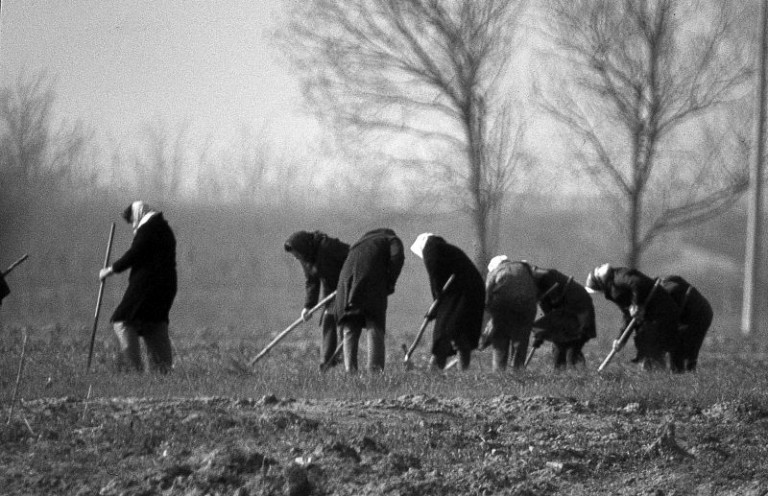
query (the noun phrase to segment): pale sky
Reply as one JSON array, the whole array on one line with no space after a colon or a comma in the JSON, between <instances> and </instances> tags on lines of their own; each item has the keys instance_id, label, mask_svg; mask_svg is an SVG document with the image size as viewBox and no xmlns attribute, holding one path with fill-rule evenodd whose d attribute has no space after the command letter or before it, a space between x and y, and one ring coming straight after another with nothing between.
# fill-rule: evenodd
<instances>
[{"instance_id":1,"label":"pale sky","mask_svg":"<svg viewBox=\"0 0 768 496\"><path fill-rule=\"evenodd\" d=\"M220 137L237 132L243 125L259 130L265 122L279 135L288 140L305 139L306 129L313 122L300 111L300 95L297 82L280 58L281 54L270 45L269 32L274 27L281 0L70 0L3 0L0 6L0 70L3 83L15 79L22 70L32 74L44 69L57 78L57 109L64 115L82 119L93 126L101 137L122 140L135 134L142 125L161 119L171 124L187 119L194 130Z\"/></svg>"}]
</instances>

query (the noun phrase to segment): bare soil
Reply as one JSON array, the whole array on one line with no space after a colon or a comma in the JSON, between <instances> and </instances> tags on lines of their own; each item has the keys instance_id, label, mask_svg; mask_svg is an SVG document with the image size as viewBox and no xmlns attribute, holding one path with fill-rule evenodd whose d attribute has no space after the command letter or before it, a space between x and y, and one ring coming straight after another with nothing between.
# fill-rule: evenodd
<instances>
[{"instance_id":1,"label":"bare soil","mask_svg":"<svg viewBox=\"0 0 768 496\"><path fill-rule=\"evenodd\" d=\"M0 494L155 495L484 495L503 494L526 495L560 494L585 495L768 495L768 410L755 405L720 403L703 411L683 406L650 411L637 403L614 409L563 398L501 396L477 400L409 395L390 399L367 400L301 400L268 396L258 399L207 398L187 399L96 399L88 402L67 398L29 401L16 408L11 423L0 426Z\"/></svg>"}]
</instances>

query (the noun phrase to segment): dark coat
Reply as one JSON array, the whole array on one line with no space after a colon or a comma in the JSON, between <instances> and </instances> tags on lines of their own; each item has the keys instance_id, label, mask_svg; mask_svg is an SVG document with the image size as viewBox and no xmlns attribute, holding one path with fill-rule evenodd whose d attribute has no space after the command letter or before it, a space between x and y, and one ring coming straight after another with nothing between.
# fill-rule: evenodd
<instances>
[{"instance_id":1,"label":"dark coat","mask_svg":"<svg viewBox=\"0 0 768 496\"><path fill-rule=\"evenodd\" d=\"M661 282L662 287L668 292L680 310L679 322L681 326L704 328L705 333L713 318L713 311L711 306L707 299L694 287L681 277L676 275L662 277Z\"/></svg>"},{"instance_id":2,"label":"dark coat","mask_svg":"<svg viewBox=\"0 0 768 496\"><path fill-rule=\"evenodd\" d=\"M381 228L368 232L350 247L349 252L340 272L333 312L339 324L343 324L345 319L371 319L383 329L386 323L387 297L394 292L396 283L404 263L403 243L391 229Z\"/></svg>"},{"instance_id":3,"label":"dark coat","mask_svg":"<svg viewBox=\"0 0 768 496\"><path fill-rule=\"evenodd\" d=\"M300 231L290 236L285 244L285 248L299 255L298 259L301 263L305 274L305 282L306 294L304 308L312 308L318 303L321 286L325 297L336 289L341 269L349 251L349 245L318 231L312 232Z\"/></svg>"},{"instance_id":4,"label":"dark coat","mask_svg":"<svg viewBox=\"0 0 768 496\"><path fill-rule=\"evenodd\" d=\"M491 316L495 332L505 332L515 341L528 339L537 311L537 289L530 270L527 264L520 262L504 261L486 276L486 308Z\"/></svg>"},{"instance_id":5,"label":"dark coat","mask_svg":"<svg viewBox=\"0 0 768 496\"><path fill-rule=\"evenodd\" d=\"M713 319L713 310L709 302L699 291L680 276L672 275L661 278L661 285L670 295L680 309L680 315L677 339L670 354L672 369L677 372L685 370L692 371L696 369L698 355L709 328Z\"/></svg>"},{"instance_id":6,"label":"dark coat","mask_svg":"<svg viewBox=\"0 0 768 496\"><path fill-rule=\"evenodd\" d=\"M128 287L120 303L112 316L111 321L158 322L168 322L170 309L174 300L177 290L176 255L176 242L173 232L159 211L151 217L136 232L130 247L123 256L112 265L113 271L117 273L130 269Z\"/></svg>"},{"instance_id":7,"label":"dark coat","mask_svg":"<svg viewBox=\"0 0 768 496\"><path fill-rule=\"evenodd\" d=\"M428 275L433 298L441 297L439 303L432 317L435 321L433 333L432 355L444 357L455 354L454 344L458 350L468 351L477 348L482 326L485 292L483 279L476 267L466 254L459 248L448 243L440 236L430 236L423 249L423 258ZM442 288L453 273L455 278L444 294L440 295Z\"/></svg>"},{"instance_id":8,"label":"dark coat","mask_svg":"<svg viewBox=\"0 0 768 496\"><path fill-rule=\"evenodd\" d=\"M615 303L620 309L624 318L624 329L631 319L629 309L632 304L644 309L645 316L644 321L635 334L635 340L641 358L645 356L658 357L659 353L671 350L676 341L679 309L670 295L665 291L657 289L650 301L646 301L656 281L637 270L619 267L613 268L608 272L604 286L604 292L606 299Z\"/></svg>"},{"instance_id":9,"label":"dark coat","mask_svg":"<svg viewBox=\"0 0 768 496\"><path fill-rule=\"evenodd\" d=\"M539 267L531 267L532 274L537 287L537 295L539 299L539 305L545 315L554 311L565 314L579 315L586 314L586 321L576 334L585 341L596 337L596 326L595 311L591 296L582 285L555 269L547 269ZM554 290L549 291L555 284L559 284ZM546 336L545 339L553 340ZM570 339L562 341L570 341Z\"/></svg>"}]
</instances>

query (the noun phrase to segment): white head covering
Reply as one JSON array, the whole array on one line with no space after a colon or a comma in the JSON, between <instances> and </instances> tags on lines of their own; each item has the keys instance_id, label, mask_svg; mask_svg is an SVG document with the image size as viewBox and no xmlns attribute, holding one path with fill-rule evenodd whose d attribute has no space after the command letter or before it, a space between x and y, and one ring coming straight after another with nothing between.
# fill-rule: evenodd
<instances>
[{"instance_id":1,"label":"white head covering","mask_svg":"<svg viewBox=\"0 0 768 496\"><path fill-rule=\"evenodd\" d=\"M594 294L601 291L604 291L604 286L608 273L612 268L608 262L597 267L589 273L585 284L585 288L589 293Z\"/></svg>"},{"instance_id":2,"label":"white head covering","mask_svg":"<svg viewBox=\"0 0 768 496\"><path fill-rule=\"evenodd\" d=\"M508 257L505 255L499 255L494 257L493 257L490 261L488 265L488 272L492 272L494 270L503 262L508 260Z\"/></svg>"},{"instance_id":3,"label":"white head covering","mask_svg":"<svg viewBox=\"0 0 768 496\"><path fill-rule=\"evenodd\" d=\"M131 205L131 220L134 234L142 225L148 221L150 217L157 213L150 206L142 201L134 201Z\"/></svg>"},{"instance_id":4,"label":"white head covering","mask_svg":"<svg viewBox=\"0 0 768 496\"><path fill-rule=\"evenodd\" d=\"M418 235L415 241L409 249L418 257L423 259L423 251L426 243L429 237L434 236L434 233L423 233Z\"/></svg>"}]
</instances>

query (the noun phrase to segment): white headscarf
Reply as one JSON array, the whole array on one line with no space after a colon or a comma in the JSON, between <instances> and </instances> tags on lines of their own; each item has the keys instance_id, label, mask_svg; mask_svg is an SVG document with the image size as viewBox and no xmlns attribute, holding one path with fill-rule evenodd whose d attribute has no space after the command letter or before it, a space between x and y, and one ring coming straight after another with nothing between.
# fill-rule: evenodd
<instances>
[{"instance_id":1,"label":"white headscarf","mask_svg":"<svg viewBox=\"0 0 768 496\"><path fill-rule=\"evenodd\" d=\"M131 218L133 230L134 233L156 213L150 206L142 201L136 201L131 204Z\"/></svg>"},{"instance_id":2,"label":"white headscarf","mask_svg":"<svg viewBox=\"0 0 768 496\"><path fill-rule=\"evenodd\" d=\"M418 235L415 241L409 249L418 257L423 259L423 251L426 243L429 238L435 234L431 233L423 233Z\"/></svg>"},{"instance_id":3,"label":"white headscarf","mask_svg":"<svg viewBox=\"0 0 768 496\"><path fill-rule=\"evenodd\" d=\"M612 268L610 264L606 263L597 267L588 275L585 287L588 293L594 294L601 291L604 291L604 286L609 272Z\"/></svg>"},{"instance_id":4,"label":"white headscarf","mask_svg":"<svg viewBox=\"0 0 768 496\"><path fill-rule=\"evenodd\" d=\"M490 261L488 265L488 272L492 272L494 270L503 262L508 260L508 257L505 255L499 255L494 257L493 257Z\"/></svg>"}]
</instances>

